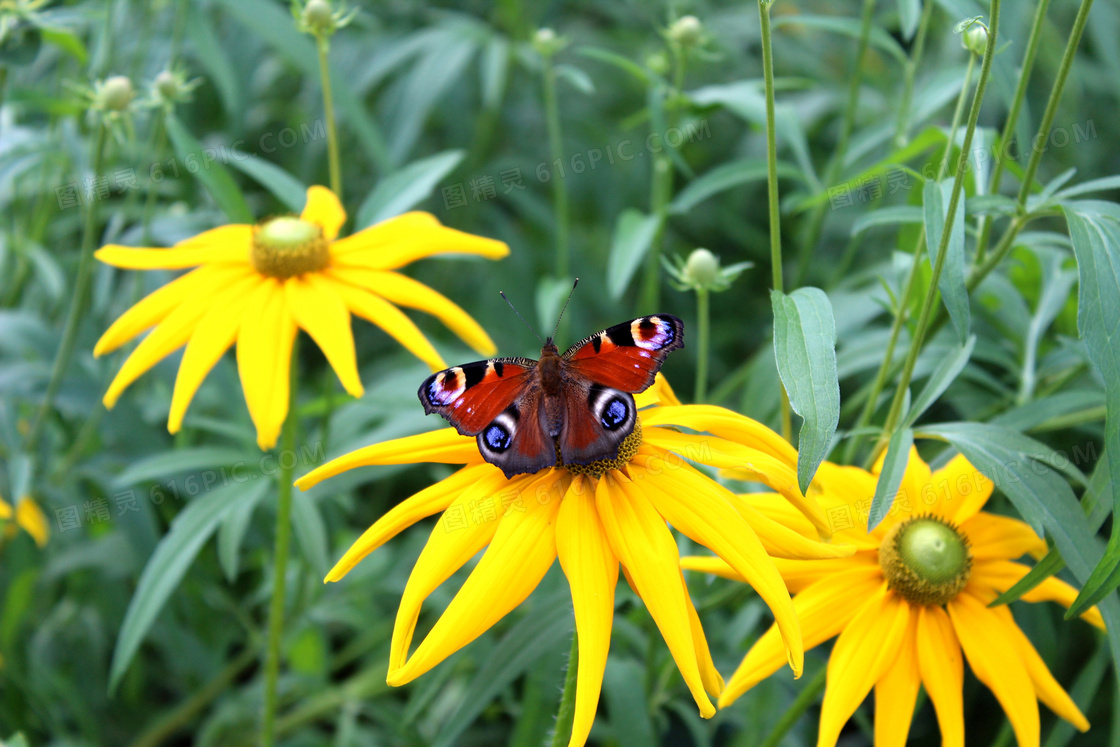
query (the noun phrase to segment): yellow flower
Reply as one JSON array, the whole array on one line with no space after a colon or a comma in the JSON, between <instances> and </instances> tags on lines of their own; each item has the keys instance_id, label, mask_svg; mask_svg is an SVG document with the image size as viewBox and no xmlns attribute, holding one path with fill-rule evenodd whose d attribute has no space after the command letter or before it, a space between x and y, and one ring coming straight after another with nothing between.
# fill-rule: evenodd
<instances>
[{"instance_id":1,"label":"yellow flower","mask_svg":"<svg viewBox=\"0 0 1120 747\"><path fill-rule=\"evenodd\" d=\"M335 239L347 216L335 195L324 187L312 186L301 217L278 217L256 226L237 224L212 229L167 249L104 246L96 255L104 263L127 269L195 269L154 292L123 314L98 341L93 354L100 356L119 347L150 327L155 327L128 357L103 398L110 409L128 385L177 348L186 345L174 388L168 423L169 432L177 433L195 391L225 351L236 342L238 368L248 407L262 450L274 446L288 410L291 349L299 327L305 330L322 350L349 394L362 395L350 322L351 312L374 323L436 371L447 366L418 328L396 306L416 308L436 316L470 346L486 356L496 351L485 331L458 306L429 287L393 271L420 258L442 253L468 253L495 259L508 255L506 244L446 228L428 213L412 212L387 220L343 239Z\"/></svg>"},{"instance_id":2,"label":"yellow flower","mask_svg":"<svg viewBox=\"0 0 1120 747\"><path fill-rule=\"evenodd\" d=\"M0 526L4 526L4 535L10 538L16 533L17 527L22 528L31 536L39 547L44 547L49 537L50 532L49 523L38 504L29 496L23 496L17 503L14 509L7 501L0 497Z\"/></svg>"},{"instance_id":3,"label":"yellow flower","mask_svg":"<svg viewBox=\"0 0 1120 747\"><path fill-rule=\"evenodd\" d=\"M367 529L325 579L336 582L368 554L420 519L443 512L412 572L401 601L391 643L388 683L397 687L416 678L483 633L530 595L557 557L570 585L579 643L577 690L571 745L584 745L596 711L610 639L619 567L655 621L704 718L716 712L708 695L718 696L724 684L712 662L704 634L680 572L677 545L666 523L715 552L747 580L772 609L793 669L799 676L803 662L801 635L788 594L770 556L806 558L839 557L854 551L805 538L744 507L736 512L737 497L681 458L719 467L748 466L784 489L819 527L825 526L825 515L796 491L796 454L779 436L752 420L718 407L682 406L660 375L656 384L637 398L639 407L660 403L639 412L639 425L621 447L618 459L581 467L560 467L506 479L500 469L482 460L476 441L449 428L366 447L322 466L296 482L302 490L358 466L433 462L465 465L460 471L400 503ZM451 603L410 658L409 651L423 600L482 549L489 547ZM712 435L681 433L675 425Z\"/></svg>"},{"instance_id":4,"label":"yellow flower","mask_svg":"<svg viewBox=\"0 0 1120 747\"><path fill-rule=\"evenodd\" d=\"M1039 745L1038 699L1083 731L1090 725L1057 682L1005 606L986 606L1031 570L1015 560L1027 554L1039 557L1048 547L1024 521L981 511L994 486L961 455L934 473L913 449L892 514L868 534L858 511L874 493L877 475L857 468L823 464L814 483L820 487L819 502L838 530L834 538L859 547L853 556L838 560L776 562L791 592L808 648L839 635L830 658L817 747L833 747L843 726L874 686L876 746L905 745L919 685L923 685L934 705L945 747L964 745L962 649L977 678L992 690L1007 714L1021 747ZM754 645L728 683L719 704L725 707L781 666L781 644L772 628ZM745 496L754 509L810 537L813 528L773 494ZM1069 607L1077 590L1051 577L1021 597L1027 602L1054 601ZM682 567L740 579L736 570L717 557L683 558ZM1082 616L1091 624L1104 628L1096 608Z\"/></svg>"}]
</instances>

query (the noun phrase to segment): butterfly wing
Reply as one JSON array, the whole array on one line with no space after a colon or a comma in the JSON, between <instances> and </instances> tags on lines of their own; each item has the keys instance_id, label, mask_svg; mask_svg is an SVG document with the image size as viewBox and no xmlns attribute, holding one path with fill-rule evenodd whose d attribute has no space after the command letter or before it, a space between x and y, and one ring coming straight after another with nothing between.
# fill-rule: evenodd
<instances>
[{"instance_id":1,"label":"butterfly wing","mask_svg":"<svg viewBox=\"0 0 1120 747\"><path fill-rule=\"evenodd\" d=\"M632 395L627 392L593 383L586 379L580 379L564 389L564 421L559 438L561 458L565 464L585 464L617 457L620 444L634 431L637 415L637 409Z\"/></svg>"},{"instance_id":2,"label":"butterfly wing","mask_svg":"<svg viewBox=\"0 0 1120 747\"><path fill-rule=\"evenodd\" d=\"M611 327L587 338L571 347L563 356L569 376L583 377L597 384L629 393L639 393L650 386L668 354L683 346L683 321L667 313L637 318Z\"/></svg>"}]
</instances>

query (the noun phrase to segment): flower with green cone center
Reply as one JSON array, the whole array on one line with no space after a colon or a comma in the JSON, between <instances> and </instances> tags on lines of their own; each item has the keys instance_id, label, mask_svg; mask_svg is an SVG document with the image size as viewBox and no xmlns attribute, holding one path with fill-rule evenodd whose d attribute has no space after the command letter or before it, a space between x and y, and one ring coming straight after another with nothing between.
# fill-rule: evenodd
<instances>
[{"instance_id":1,"label":"flower with green cone center","mask_svg":"<svg viewBox=\"0 0 1120 747\"><path fill-rule=\"evenodd\" d=\"M321 227L293 216L283 216L266 220L254 229L251 258L254 268L263 275L283 279L323 269L330 261L330 252Z\"/></svg>"},{"instance_id":2,"label":"flower with green cone center","mask_svg":"<svg viewBox=\"0 0 1120 747\"><path fill-rule=\"evenodd\" d=\"M912 603L923 605L941 605L951 600L965 588L973 565L968 539L952 524L934 516L922 516L897 524L887 535L879 547L879 562L890 589Z\"/></svg>"}]
</instances>

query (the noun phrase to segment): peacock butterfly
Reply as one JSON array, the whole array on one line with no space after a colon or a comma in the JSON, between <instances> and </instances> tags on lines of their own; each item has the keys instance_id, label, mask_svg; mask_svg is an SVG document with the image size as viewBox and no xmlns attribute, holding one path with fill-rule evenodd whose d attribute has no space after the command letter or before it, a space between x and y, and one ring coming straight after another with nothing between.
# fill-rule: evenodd
<instances>
[{"instance_id":1,"label":"peacock butterfly","mask_svg":"<svg viewBox=\"0 0 1120 747\"><path fill-rule=\"evenodd\" d=\"M516 357L496 358L453 367L427 377L417 392L426 414L439 413L463 435L476 436L483 459L501 469L508 478L518 474L533 473L557 464L557 450L564 464L584 465L617 457L620 445L636 426L637 414L633 395L649 388L669 352L683 347L683 322L668 313L637 318L608 328L578 342L561 355L551 336L543 344L539 360Z\"/></svg>"}]
</instances>

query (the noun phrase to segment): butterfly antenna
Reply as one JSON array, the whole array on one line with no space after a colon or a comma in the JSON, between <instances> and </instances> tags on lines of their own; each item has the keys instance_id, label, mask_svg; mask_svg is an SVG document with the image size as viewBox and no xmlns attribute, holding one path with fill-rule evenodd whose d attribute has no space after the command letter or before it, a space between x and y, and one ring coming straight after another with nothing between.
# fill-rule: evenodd
<instances>
[{"instance_id":1,"label":"butterfly antenna","mask_svg":"<svg viewBox=\"0 0 1120 747\"><path fill-rule=\"evenodd\" d=\"M558 332L561 320L565 312L572 295L580 279L577 277L574 282L572 288L558 317L552 338L549 339L554 339Z\"/></svg>"},{"instance_id":2,"label":"butterfly antenna","mask_svg":"<svg viewBox=\"0 0 1120 747\"><path fill-rule=\"evenodd\" d=\"M508 298L503 291L499 291L502 298L506 301L517 316L533 333L535 337L537 337L538 341L544 344L536 331L524 318Z\"/></svg>"}]
</instances>

